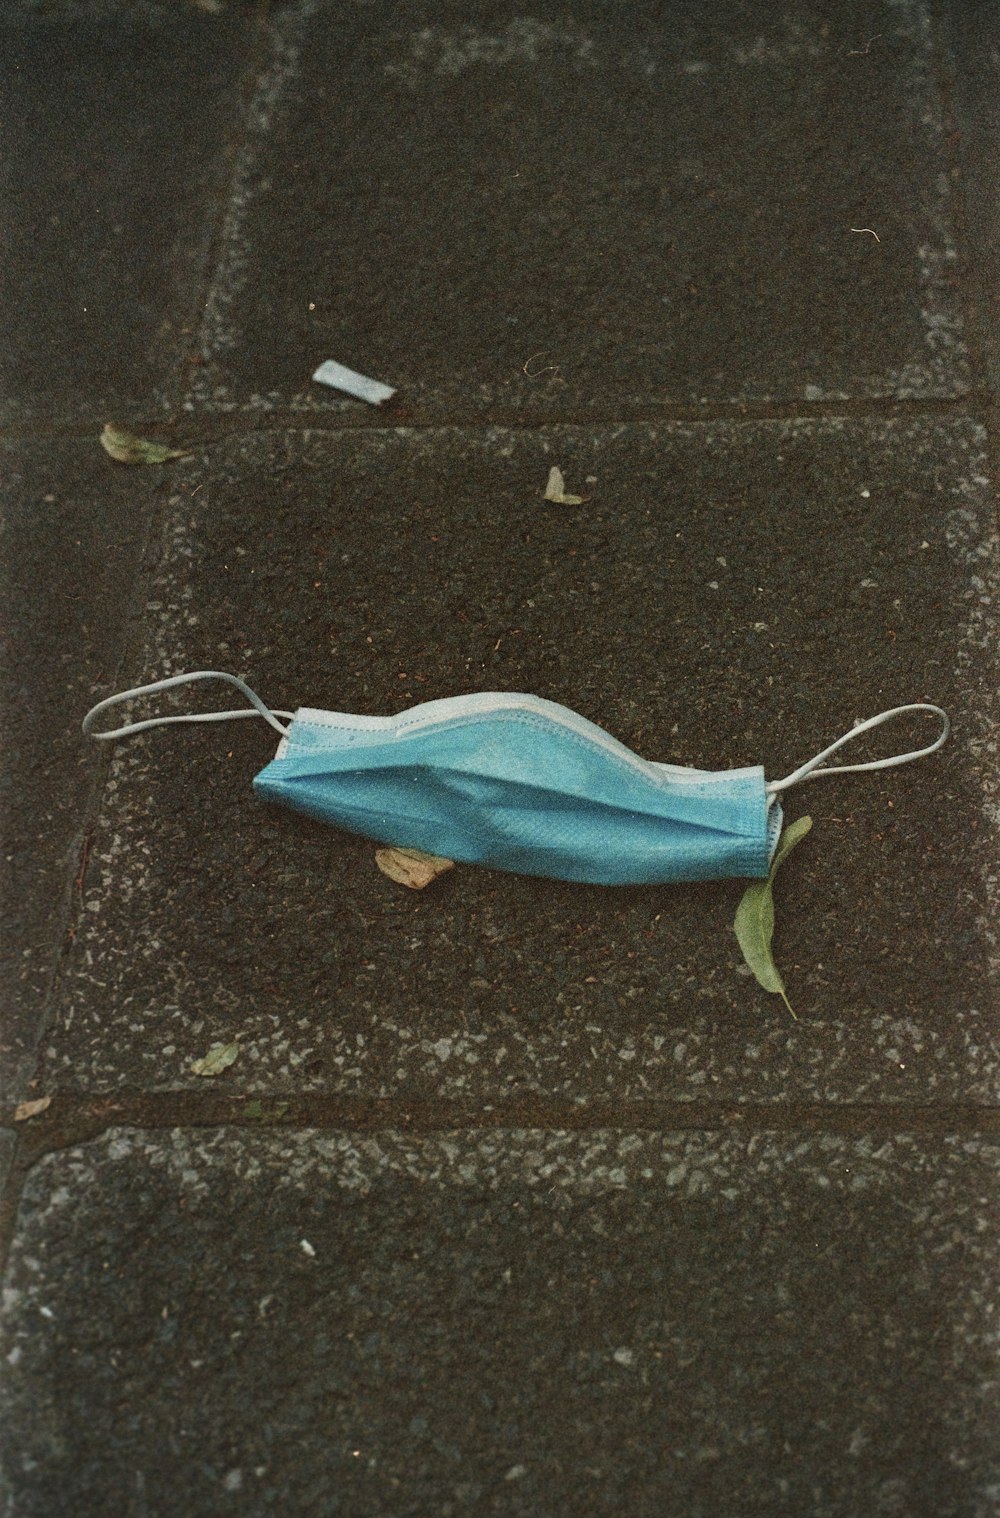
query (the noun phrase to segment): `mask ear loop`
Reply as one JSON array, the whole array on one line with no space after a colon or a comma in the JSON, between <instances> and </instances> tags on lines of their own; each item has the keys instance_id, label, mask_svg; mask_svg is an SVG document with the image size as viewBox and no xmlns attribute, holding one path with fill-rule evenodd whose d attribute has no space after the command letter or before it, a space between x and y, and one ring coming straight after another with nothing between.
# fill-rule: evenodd
<instances>
[{"instance_id":1,"label":"mask ear loop","mask_svg":"<svg viewBox=\"0 0 1000 1518\"><path fill-rule=\"evenodd\" d=\"M210 722L260 716L284 736L288 730L277 718L293 719L293 712L269 709L257 694L239 677L228 673L215 671L199 671L168 678L112 695L96 704L85 716L82 723L83 733L93 739L103 741L136 734L155 727L180 723ZM251 704L252 709L188 714L156 717L128 724L112 731L96 732L92 730L94 722L103 711L115 705L191 682L204 680L222 680L236 687Z\"/></svg>"},{"instance_id":2,"label":"mask ear loop","mask_svg":"<svg viewBox=\"0 0 1000 1518\"><path fill-rule=\"evenodd\" d=\"M783 779L765 785L769 799L804 780L836 774L870 771L897 766L928 756L940 748L949 736L950 722L946 712L938 706L927 703L915 703L890 709L860 723ZM827 757L862 734L898 716L915 712L934 714L941 720L942 730L933 743L924 748L899 755L852 765L828 766L822 763Z\"/></svg>"}]
</instances>

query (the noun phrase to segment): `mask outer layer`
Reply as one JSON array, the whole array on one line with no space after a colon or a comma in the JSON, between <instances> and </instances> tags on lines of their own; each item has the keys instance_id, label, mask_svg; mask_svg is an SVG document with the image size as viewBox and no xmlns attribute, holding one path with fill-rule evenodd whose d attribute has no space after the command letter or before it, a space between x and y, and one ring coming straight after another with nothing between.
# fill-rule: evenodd
<instances>
[{"instance_id":1,"label":"mask outer layer","mask_svg":"<svg viewBox=\"0 0 1000 1518\"><path fill-rule=\"evenodd\" d=\"M106 743L168 725L262 718L282 735L275 759L254 778L261 797L387 844L518 873L596 884L650 884L767 875L782 828L780 793L807 780L893 768L934 754L948 739L951 724L945 710L924 700L890 708L855 725L779 781L766 782L762 766L712 772L646 761L591 722L559 704L522 693L482 693L427 702L391 717L374 717L303 708L290 712L268 707L241 677L224 671L202 670L168 677L105 697L84 714L82 733ZM236 710L176 713L129 721L117 728L96 730L97 720L114 707L179 687L209 681L231 685L250 705ZM896 718L917 714L936 717L939 729L933 741L920 748L852 764L829 765L826 760L862 735Z\"/></svg>"},{"instance_id":2,"label":"mask outer layer","mask_svg":"<svg viewBox=\"0 0 1000 1518\"><path fill-rule=\"evenodd\" d=\"M384 843L511 872L593 884L653 884L735 877L765 878L781 827L781 806L767 794L763 766L712 772L648 762L580 715L543 698L513 693L483 693L423 703L394 717L369 717L305 708L296 711L274 758L253 780L259 797Z\"/></svg>"}]
</instances>

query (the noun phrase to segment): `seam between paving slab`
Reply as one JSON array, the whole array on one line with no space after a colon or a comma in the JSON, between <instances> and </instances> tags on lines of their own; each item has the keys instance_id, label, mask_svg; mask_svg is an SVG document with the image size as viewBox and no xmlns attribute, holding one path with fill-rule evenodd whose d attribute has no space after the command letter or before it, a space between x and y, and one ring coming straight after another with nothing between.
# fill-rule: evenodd
<instances>
[{"instance_id":1,"label":"seam between paving slab","mask_svg":"<svg viewBox=\"0 0 1000 1518\"><path fill-rule=\"evenodd\" d=\"M490 1104L467 1104L452 1100L375 1099L319 1096L255 1097L183 1092L137 1093L95 1097L72 1094L56 1095L44 1114L15 1129L16 1149L0 1205L0 1274L4 1270L16 1228L22 1190L31 1169L50 1155L99 1140L108 1130L173 1131L197 1129L237 1129L246 1134L288 1131L299 1133L409 1134L418 1137L506 1131L560 1133L699 1133L716 1132L900 1137L904 1136L1000 1139L1000 1108L969 1104L928 1107L905 1104L728 1103L576 1101L535 1096L531 1093ZM0 1124L10 1124L12 1112L0 1113Z\"/></svg>"},{"instance_id":2,"label":"seam between paving slab","mask_svg":"<svg viewBox=\"0 0 1000 1518\"><path fill-rule=\"evenodd\" d=\"M805 1129L832 1133L899 1132L1000 1134L1000 1106L977 1103L920 1104L911 1102L829 1103L772 1101L628 1100L553 1097L528 1091L485 1103L448 1098L371 1097L317 1093L258 1095L178 1090L152 1092L123 1090L112 1095L65 1091L53 1096L50 1106L18 1135L34 1154L62 1148L107 1127L266 1126L431 1132L486 1128L530 1128L577 1131L613 1126L624 1131L742 1128L784 1132ZM0 1113L0 1123L12 1123L13 1111Z\"/></svg>"},{"instance_id":3,"label":"seam between paving slab","mask_svg":"<svg viewBox=\"0 0 1000 1518\"><path fill-rule=\"evenodd\" d=\"M169 430L169 442L185 448L214 446L235 438L294 431L305 435L408 431L504 430L514 433L589 427L624 427L652 424L677 425L779 421L962 419L980 420L994 412L999 398L987 387L958 396L916 400L887 397L871 400L860 398L820 401L706 403L695 405L642 403L627 409L618 404L613 410L579 407L559 413L501 408L463 411L452 405L447 412L436 411L433 406L392 402L361 412L355 404L342 414L334 411L312 414L285 407L265 412L250 406L221 415L136 414L131 420L136 428L152 427L158 437ZM93 426L66 425L41 428L20 424L0 428L0 443L37 442L42 439L65 441L75 439L94 447L98 437Z\"/></svg>"}]
</instances>

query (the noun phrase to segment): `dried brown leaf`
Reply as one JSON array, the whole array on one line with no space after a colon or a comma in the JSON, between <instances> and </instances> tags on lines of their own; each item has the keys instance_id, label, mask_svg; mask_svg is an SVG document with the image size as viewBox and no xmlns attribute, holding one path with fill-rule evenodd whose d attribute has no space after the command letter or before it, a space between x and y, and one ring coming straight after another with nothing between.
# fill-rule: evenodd
<instances>
[{"instance_id":1,"label":"dried brown leaf","mask_svg":"<svg viewBox=\"0 0 1000 1518\"><path fill-rule=\"evenodd\" d=\"M20 1122L25 1121L45 1111L50 1106L52 1099L50 1095L37 1099L24 1101L17 1106L14 1113L14 1122Z\"/></svg>"},{"instance_id":2,"label":"dried brown leaf","mask_svg":"<svg viewBox=\"0 0 1000 1518\"><path fill-rule=\"evenodd\" d=\"M418 850L387 846L376 850L375 858L378 869L389 878L412 889L423 889L440 875L454 867L454 861Z\"/></svg>"}]
</instances>

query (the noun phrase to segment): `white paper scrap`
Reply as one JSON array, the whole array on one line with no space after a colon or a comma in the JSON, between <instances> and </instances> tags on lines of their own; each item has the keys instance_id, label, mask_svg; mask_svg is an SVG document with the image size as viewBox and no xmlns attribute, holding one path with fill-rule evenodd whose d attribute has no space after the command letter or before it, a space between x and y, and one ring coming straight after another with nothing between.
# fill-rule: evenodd
<instances>
[{"instance_id":1,"label":"white paper scrap","mask_svg":"<svg viewBox=\"0 0 1000 1518\"><path fill-rule=\"evenodd\" d=\"M312 376L313 380L341 390L357 398L373 404L379 404L396 394L395 389L373 379L360 374L332 360L328 360L321 364Z\"/></svg>"}]
</instances>

